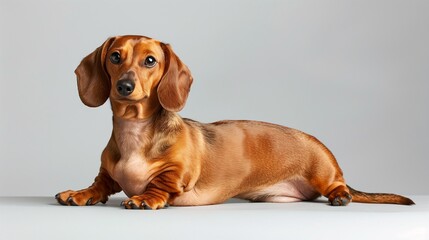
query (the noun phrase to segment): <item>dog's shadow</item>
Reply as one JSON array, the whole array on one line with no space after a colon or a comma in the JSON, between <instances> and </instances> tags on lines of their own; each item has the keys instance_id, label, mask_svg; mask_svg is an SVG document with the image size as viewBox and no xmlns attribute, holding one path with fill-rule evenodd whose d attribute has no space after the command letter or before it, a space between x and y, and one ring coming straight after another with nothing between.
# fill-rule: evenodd
<instances>
[{"instance_id":1,"label":"dog's shadow","mask_svg":"<svg viewBox=\"0 0 429 240\"><path fill-rule=\"evenodd\" d=\"M102 204L100 203L93 206L102 207L121 207L121 202L127 198L125 197L112 197L105 203L107 204ZM227 201L221 204L233 204L248 203L251 201L244 200L242 199L232 198ZM55 206L62 206L54 199L56 198L46 198L46 200L48 203L48 205Z\"/></svg>"},{"instance_id":2,"label":"dog's shadow","mask_svg":"<svg viewBox=\"0 0 429 240\"><path fill-rule=\"evenodd\" d=\"M113 197L108 200L106 204L99 203L91 207L103 207L120 208L124 208L121 206L121 202L127 198L125 197ZM221 204L231 205L234 204L255 203L259 203L246 200L236 198L232 198ZM54 198L50 199L49 197L48 203L49 201L48 205L55 206L61 206ZM322 198L318 198L318 199L308 202L312 202L323 203L327 205L330 205L330 203Z\"/></svg>"}]
</instances>

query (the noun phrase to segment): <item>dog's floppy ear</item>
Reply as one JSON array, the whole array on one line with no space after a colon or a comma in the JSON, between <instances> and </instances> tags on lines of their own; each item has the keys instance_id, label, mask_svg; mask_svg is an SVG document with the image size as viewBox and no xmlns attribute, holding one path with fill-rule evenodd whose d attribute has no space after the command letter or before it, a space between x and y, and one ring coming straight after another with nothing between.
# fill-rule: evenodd
<instances>
[{"instance_id":1,"label":"dog's floppy ear","mask_svg":"<svg viewBox=\"0 0 429 240\"><path fill-rule=\"evenodd\" d=\"M159 83L157 91L159 100L163 108L169 111L177 112L181 110L184 106L186 102L193 80L190 70L181 61L176 55L171 48L169 44L160 43L164 53L166 63L165 66L164 74Z\"/></svg>"},{"instance_id":2,"label":"dog's floppy ear","mask_svg":"<svg viewBox=\"0 0 429 240\"><path fill-rule=\"evenodd\" d=\"M106 53L115 38L109 38L99 47L93 52L84 58L76 69L75 73L77 77L77 82L79 94L81 101L86 105L90 107L96 107L100 106L105 103L109 96L110 92L110 86L111 84L107 73L105 67L105 63Z\"/></svg>"}]
</instances>

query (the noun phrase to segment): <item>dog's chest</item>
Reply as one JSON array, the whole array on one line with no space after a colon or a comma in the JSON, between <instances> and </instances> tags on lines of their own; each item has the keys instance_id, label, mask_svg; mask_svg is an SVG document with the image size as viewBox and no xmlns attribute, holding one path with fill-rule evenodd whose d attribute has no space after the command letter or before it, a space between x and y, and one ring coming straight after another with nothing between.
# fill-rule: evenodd
<instances>
[{"instance_id":1,"label":"dog's chest","mask_svg":"<svg viewBox=\"0 0 429 240\"><path fill-rule=\"evenodd\" d=\"M146 188L146 187L149 182L149 168L145 160L137 154L133 154L127 159L121 159L116 165L113 172L112 177L121 187L125 194L130 197L142 194Z\"/></svg>"},{"instance_id":2,"label":"dog's chest","mask_svg":"<svg viewBox=\"0 0 429 240\"><path fill-rule=\"evenodd\" d=\"M131 196L138 195L143 193L148 183L150 177L149 173L150 167L147 160L144 156L144 146L147 144L146 133L147 124L145 122L123 121L119 121L114 123L115 138L121 157L115 166L112 173L112 177L121 187L126 194L131 197Z\"/></svg>"}]
</instances>

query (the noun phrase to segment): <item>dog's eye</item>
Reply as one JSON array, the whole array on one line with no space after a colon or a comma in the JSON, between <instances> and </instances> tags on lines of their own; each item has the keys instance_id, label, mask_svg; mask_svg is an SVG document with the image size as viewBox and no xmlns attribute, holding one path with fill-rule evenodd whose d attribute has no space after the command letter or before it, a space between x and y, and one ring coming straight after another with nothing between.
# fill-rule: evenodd
<instances>
[{"instance_id":1,"label":"dog's eye","mask_svg":"<svg viewBox=\"0 0 429 240\"><path fill-rule=\"evenodd\" d=\"M149 68L151 68L155 66L157 62L156 63L156 59L152 56L149 56L145 59L144 64L145 66Z\"/></svg>"},{"instance_id":2,"label":"dog's eye","mask_svg":"<svg viewBox=\"0 0 429 240\"><path fill-rule=\"evenodd\" d=\"M120 53L118 52L113 52L110 56L110 61L114 64L119 64L121 59Z\"/></svg>"}]
</instances>

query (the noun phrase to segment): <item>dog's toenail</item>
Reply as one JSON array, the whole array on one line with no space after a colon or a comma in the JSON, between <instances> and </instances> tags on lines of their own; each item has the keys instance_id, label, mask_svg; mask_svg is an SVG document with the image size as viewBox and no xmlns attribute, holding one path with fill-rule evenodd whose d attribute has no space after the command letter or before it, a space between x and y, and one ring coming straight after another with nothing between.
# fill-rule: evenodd
<instances>
[{"instance_id":1,"label":"dog's toenail","mask_svg":"<svg viewBox=\"0 0 429 240\"><path fill-rule=\"evenodd\" d=\"M154 210L152 208L145 203L142 203L143 208L147 210Z\"/></svg>"},{"instance_id":2,"label":"dog's toenail","mask_svg":"<svg viewBox=\"0 0 429 240\"><path fill-rule=\"evenodd\" d=\"M79 205L74 202L72 197L70 196L67 200L68 203L72 206L77 206Z\"/></svg>"}]
</instances>

